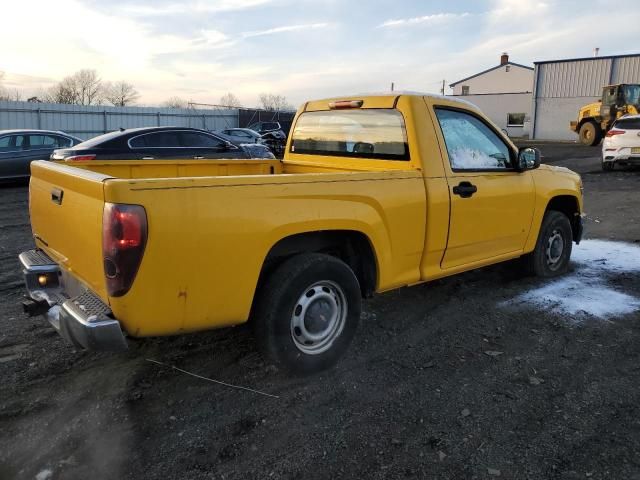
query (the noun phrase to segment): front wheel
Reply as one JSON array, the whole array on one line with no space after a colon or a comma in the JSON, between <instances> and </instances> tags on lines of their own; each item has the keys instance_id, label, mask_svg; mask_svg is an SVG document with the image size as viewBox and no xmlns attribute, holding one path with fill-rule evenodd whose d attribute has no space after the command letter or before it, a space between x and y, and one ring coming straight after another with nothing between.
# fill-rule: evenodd
<instances>
[{"instance_id":1,"label":"front wheel","mask_svg":"<svg viewBox=\"0 0 640 480\"><path fill-rule=\"evenodd\" d=\"M308 374L320 371L334 365L347 349L356 331L361 311L361 299L359 283L351 268L339 259L328 255L313 253L297 255L287 260L262 282L253 319L255 336L260 348L270 359L293 373Z\"/></svg>"},{"instance_id":2,"label":"front wheel","mask_svg":"<svg viewBox=\"0 0 640 480\"><path fill-rule=\"evenodd\" d=\"M536 246L533 252L524 257L525 267L528 273L542 277L554 277L566 273L568 267L572 249L572 228L568 217L563 213L558 211L550 210L545 215L543 219Z\"/></svg>"},{"instance_id":3,"label":"front wheel","mask_svg":"<svg viewBox=\"0 0 640 480\"><path fill-rule=\"evenodd\" d=\"M579 131L579 137L582 144L589 146L595 146L599 144L602 138L602 133L600 127L596 123L591 121L586 121L588 122L583 123Z\"/></svg>"}]
</instances>

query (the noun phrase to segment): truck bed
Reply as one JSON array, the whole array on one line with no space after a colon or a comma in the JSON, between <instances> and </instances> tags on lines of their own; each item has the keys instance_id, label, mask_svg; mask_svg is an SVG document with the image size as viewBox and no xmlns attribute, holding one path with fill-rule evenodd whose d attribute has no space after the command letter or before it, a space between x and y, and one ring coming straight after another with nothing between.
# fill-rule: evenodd
<instances>
[{"instance_id":1,"label":"truck bed","mask_svg":"<svg viewBox=\"0 0 640 480\"><path fill-rule=\"evenodd\" d=\"M307 162L289 163L271 160L149 161L127 161L116 160L63 163L40 161L33 163L30 193L33 231L37 246L45 251L60 267L94 292L110 307L125 329L132 336L162 335L231 325L247 321L260 271L267 255L280 239L303 232L337 230L363 232L379 249L380 273L376 283L382 289L408 284L420 277L419 266L424 247L425 185L421 172L416 169L394 169L365 170L344 162L346 166L318 165ZM108 203L143 206L148 220L148 239L140 267L130 291L123 297L110 297L106 291L102 249L104 205Z\"/></svg>"}]
</instances>

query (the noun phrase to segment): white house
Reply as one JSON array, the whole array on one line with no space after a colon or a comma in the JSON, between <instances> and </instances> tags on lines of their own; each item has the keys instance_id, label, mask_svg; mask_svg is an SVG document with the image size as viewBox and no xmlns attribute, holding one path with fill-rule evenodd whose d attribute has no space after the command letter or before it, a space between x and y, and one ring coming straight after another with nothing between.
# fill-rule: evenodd
<instances>
[{"instance_id":1,"label":"white house","mask_svg":"<svg viewBox=\"0 0 640 480\"><path fill-rule=\"evenodd\" d=\"M509 54L503 53L498 65L450 84L454 96L463 96L469 101L477 105L497 126L507 131L510 136L517 137L528 136L530 132L532 97L534 78L534 69L530 67L509 61Z\"/></svg>"}]
</instances>

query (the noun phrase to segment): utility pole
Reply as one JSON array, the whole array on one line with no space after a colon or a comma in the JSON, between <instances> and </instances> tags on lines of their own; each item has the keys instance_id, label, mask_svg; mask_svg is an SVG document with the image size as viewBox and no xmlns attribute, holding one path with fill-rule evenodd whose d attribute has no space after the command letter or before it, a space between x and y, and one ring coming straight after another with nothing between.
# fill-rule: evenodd
<instances>
[{"instance_id":1,"label":"utility pole","mask_svg":"<svg viewBox=\"0 0 640 480\"><path fill-rule=\"evenodd\" d=\"M445 79L443 79L442 84L441 93L444 97L445 93Z\"/></svg>"},{"instance_id":2,"label":"utility pole","mask_svg":"<svg viewBox=\"0 0 640 480\"><path fill-rule=\"evenodd\" d=\"M394 82L392 82L391 85L391 90L393 93L394 89L394 85L395 87Z\"/></svg>"}]
</instances>

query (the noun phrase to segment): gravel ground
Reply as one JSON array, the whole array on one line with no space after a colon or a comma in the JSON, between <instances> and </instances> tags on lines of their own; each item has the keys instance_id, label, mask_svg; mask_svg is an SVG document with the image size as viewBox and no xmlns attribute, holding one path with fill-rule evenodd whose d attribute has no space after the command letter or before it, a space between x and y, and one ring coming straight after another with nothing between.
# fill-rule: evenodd
<instances>
[{"instance_id":1,"label":"gravel ground","mask_svg":"<svg viewBox=\"0 0 640 480\"><path fill-rule=\"evenodd\" d=\"M293 378L265 363L255 350L247 327L179 337L138 341L127 354L102 354L74 351L43 320L25 318L19 305L23 291L16 254L31 247L26 185L0 186L0 479L116 479L379 478L640 479L640 311L606 319L509 301L548 283L534 278L519 278L510 264L483 269L432 283L383 294L365 303L362 325L347 356L335 369L309 378ZM587 213L586 237L640 244L640 170L601 173L597 149L567 144L539 144L548 163L567 166L584 175ZM640 298L640 271L623 271L608 275L609 286L633 298ZM215 384L148 361L153 359L214 379L265 391L278 399Z\"/></svg>"}]
</instances>

